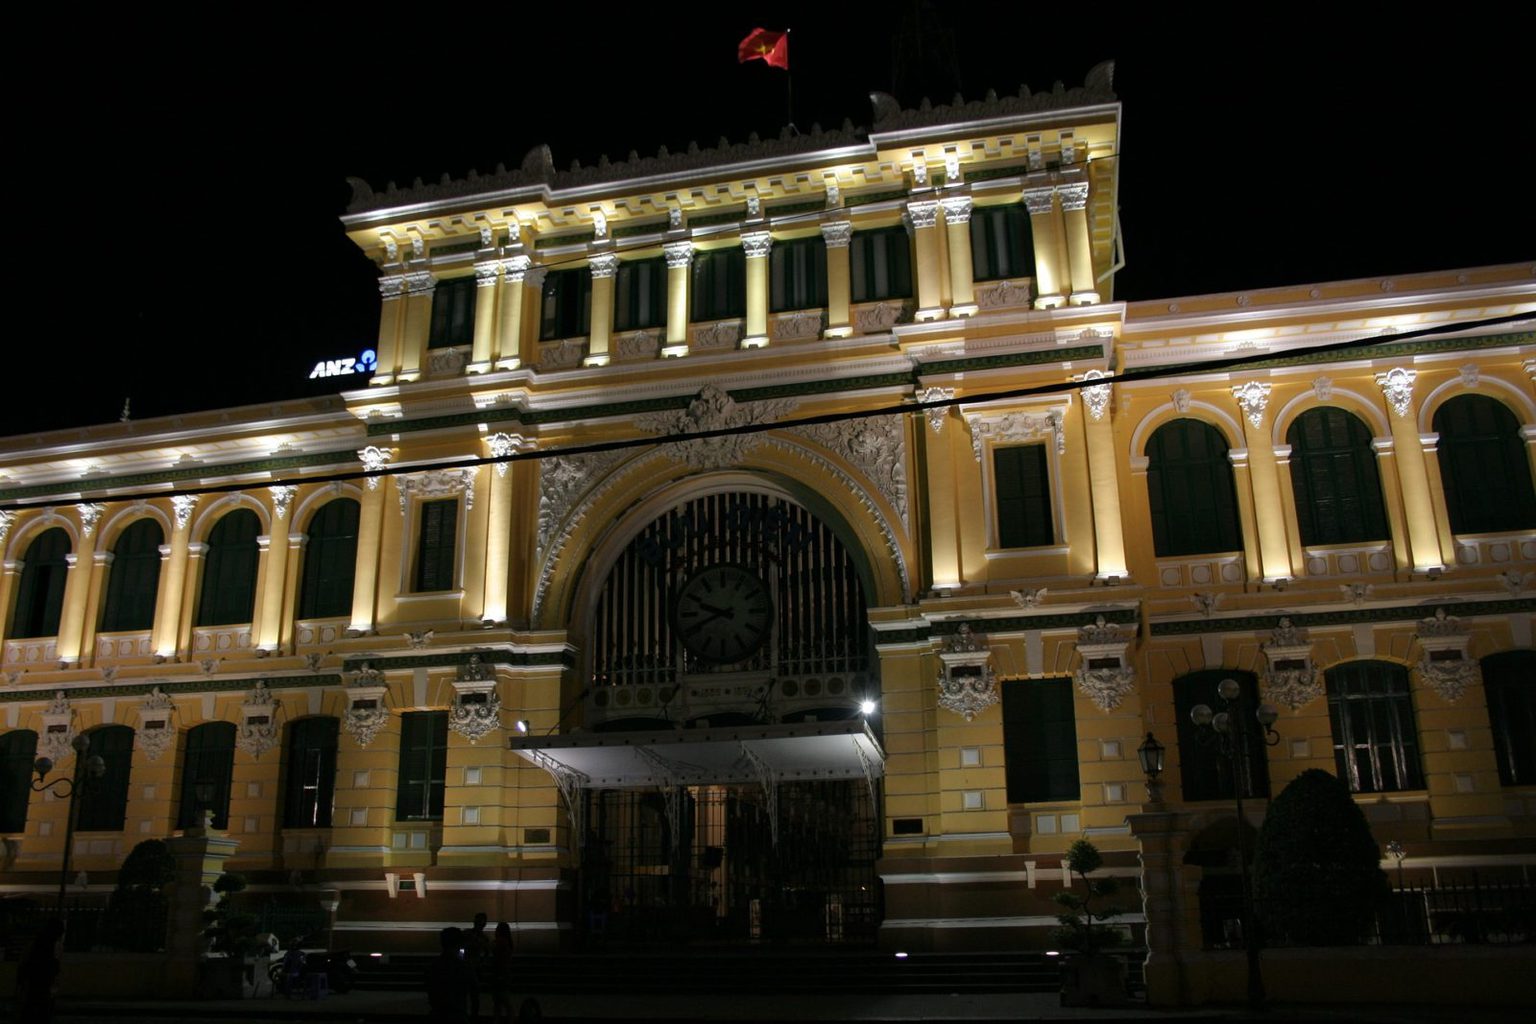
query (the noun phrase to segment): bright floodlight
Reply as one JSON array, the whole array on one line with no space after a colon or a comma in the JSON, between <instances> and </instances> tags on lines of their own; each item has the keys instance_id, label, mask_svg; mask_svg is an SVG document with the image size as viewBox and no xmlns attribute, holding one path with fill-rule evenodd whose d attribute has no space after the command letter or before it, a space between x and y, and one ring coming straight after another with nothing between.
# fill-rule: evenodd
<instances>
[{"instance_id":1,"label":"bright floodlight","mask_svg":"<svg viewBox=\"0 0 1536 1024\"><path fill-rule=\"evenodd\" d=\"M529 728L527 720L516 720L516 726L519 732L526 734Z\"/></svg>"},{"instance_id":2,"label":"bright floodlight","mask_svg":"<svg viewBox=\"0 0 1536 1024\"><path fill-rule=\"evenodd\" d=\"M860 712L866 716L874 713L877 707L876 702L870 699L863 699L859 706Z\"/></svg>"}]
</instances>

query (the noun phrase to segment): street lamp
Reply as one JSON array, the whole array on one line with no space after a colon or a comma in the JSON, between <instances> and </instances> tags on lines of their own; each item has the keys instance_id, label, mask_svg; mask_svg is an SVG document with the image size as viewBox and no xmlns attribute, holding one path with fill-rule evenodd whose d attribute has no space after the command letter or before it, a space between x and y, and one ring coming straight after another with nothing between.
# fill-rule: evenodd
<instances>
[{"instance_id":1,"label":"street lamp","mask_svg":"<svg viewBox=\"0 0 1536 1024\"><path fill-rule=\"evenodd\" d=\"M1164 771L1166 749L1149 730L1144 741L1137 749L1138 758L1142 771L1147 777L1148 802L1152 804L1159 804L1161 800L1161 784L1157 778Z\"/></svg>"},{"instance_id":2,"label":"street lamp","mask_svg":"<svg viewBox=\"0 0 1536 1024\"><path fill-rule=\"evenodd\" d=\"M1261 970L1259 930L1255 913L1252 884L1249 874L1243 806L1243 785L1249 777L1250 740L1255 737L1268 746L1275 746L1281 739L1272 726L1280 714L1273 705L1262 704L1255 708L1251 719L1243 714L1246 709L1242 688L1235 679L1227 678L1219 682L1217 690L1223 710L1215 711L1208 705L1200 704L1191 709L1191 718L1202 742L1214 747L1230 763L1236 811L1237 838L1243 900L1242 932L1247 954L1249 1006L1253 1009L1263 1009L1266 999ZM1260 730L1255 736L1249 733L1254 727Z\"/></svg>"},{"instance_id":3,"label":"street lamp","mask_svg":"<svg viewBox=\"0 0 1536 1024\"><path fill-rule=\"evenodd\" d=\"M34 792L52 791L56 796L68 798L65 840L58 886L57 914L62 917L64 913L64 904L69 876L73 840L78 814L78 797L91 780L100 779L106 771L104 760L98 755L86 756L90 742L85 734L77 734L70 743L77 756L73 778L60 777L51 782L44 781L55 765L53 760L45 756L37 757L34 763L35 780L30 784Z\"/></svg>"}]
</instances>

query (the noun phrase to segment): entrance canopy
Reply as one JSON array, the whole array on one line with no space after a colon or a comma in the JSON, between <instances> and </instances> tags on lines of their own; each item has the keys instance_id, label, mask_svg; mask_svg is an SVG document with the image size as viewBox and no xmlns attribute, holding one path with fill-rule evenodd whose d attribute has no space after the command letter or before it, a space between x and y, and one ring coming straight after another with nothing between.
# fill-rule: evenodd
<instances>
[{"instance_id":1,"label":"entrance canopy","mask_svg":"<svg viewBox=\"0 0 1536 1024\"><path fill-rule=\"evenodd\" d=\"M872 779L883 775L884 753L865 721L861 720L780 725L742 726L676 731L581 733L544 737L520 737L510 740L510 750L559 777L564 776L582 788L623 789L717 784L795 781Z\"/></svg>"}]
</instances>

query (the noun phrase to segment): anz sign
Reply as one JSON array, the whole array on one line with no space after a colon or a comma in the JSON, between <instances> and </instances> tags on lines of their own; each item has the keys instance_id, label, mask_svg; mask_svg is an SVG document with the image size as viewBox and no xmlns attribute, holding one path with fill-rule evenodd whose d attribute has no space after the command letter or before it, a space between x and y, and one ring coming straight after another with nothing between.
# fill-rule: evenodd
<instances>
[{"instance_id":1,"label":"anz sign","mask_svg":"<svg viewBox=\"0 0 1536 1024\"><path fill-rule=\"evenodd\" d=\"M309 376L311 380L323 378L357 374L370 374L376 369L377 361L376 352L372 349L365 349L359 356L330 360L322 360L316 363Z\"/></svg>"}]
</instances>

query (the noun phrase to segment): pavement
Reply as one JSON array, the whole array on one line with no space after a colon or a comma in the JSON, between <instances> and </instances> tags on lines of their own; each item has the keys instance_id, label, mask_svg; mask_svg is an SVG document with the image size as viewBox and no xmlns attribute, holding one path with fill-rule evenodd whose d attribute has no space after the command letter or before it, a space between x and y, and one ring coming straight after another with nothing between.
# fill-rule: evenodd
<instances>
[{"instance_id":1,"label":"pavement","mask_svg":"<svg viewBox=\"0 0 1536 1024\"><path fill-rule=\"evenodd\" d=\"M1451 1020L1464 1024L1498 1024L1531 1020L1531 1009L1361 1005L1305 1006L1278 1005L1266 1014L1254 1014L1241 1007L1222 1006L1163 1011L1140 1006L1112 1009L1063 1008L1055 994L852 995L801 994L730 996L677 994L646 994L629 997L580 993L539 996L544 1020L600 1021L606 1024L670 1021L706 1024L742 1021L841 1022L944 1022L1046 1020L1101 1021L1150 1020L1190 1020L1211 1021L1252 1019L1411 1024ZM185 1024L190 1020L262 1024L299 1021L328 1021L355 1024L427 1019L425 994L355 990L316 1001L268 997L221 1001L73 1001L63 997L56 1021L77 1024ZM489 1022L488 996L480 1018Z\"/></svg>"}]
</instances>

